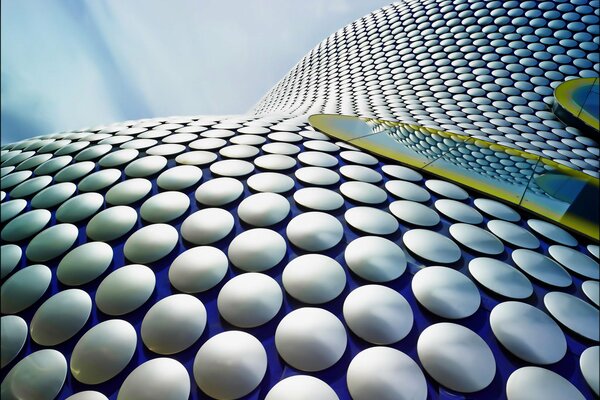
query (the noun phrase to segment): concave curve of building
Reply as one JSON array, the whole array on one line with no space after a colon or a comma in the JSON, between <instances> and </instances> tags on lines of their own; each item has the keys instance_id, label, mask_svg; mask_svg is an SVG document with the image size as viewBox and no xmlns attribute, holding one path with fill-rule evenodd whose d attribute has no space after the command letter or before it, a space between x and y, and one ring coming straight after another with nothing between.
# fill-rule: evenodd
<instances>
[{"instance_id":1,"label":"concave curve of building","mask_svg":"<svg viewBox=\"0 0 600 400\"><path fill-rule=\"evenodd\" d=\"M474 167L487 177L498 162L509 181L529 181L527 160L550 159L598 184L598 132L565 124L552 113L554 88L567 80L598 77L598 1L430 1L404 1L379 9L333 34L302 59L246 116L181 116L130 121L46 135L2 146L0 155L1 225L2 398L54 399L296 399L462 398L519 400L526 394L563 399L598 397L599 251L597 238L569 230L459 179L451 179L388 152L356 143L352 124L342 124L337 134L314 123L314 114L345 114L394 128L384 137L424 155ZM555 188L570 181L536 182L538 186ZM452 147L451 137L467 144ZM555 189L556 198L569 197Z\"/></svg>"}]
</instances>

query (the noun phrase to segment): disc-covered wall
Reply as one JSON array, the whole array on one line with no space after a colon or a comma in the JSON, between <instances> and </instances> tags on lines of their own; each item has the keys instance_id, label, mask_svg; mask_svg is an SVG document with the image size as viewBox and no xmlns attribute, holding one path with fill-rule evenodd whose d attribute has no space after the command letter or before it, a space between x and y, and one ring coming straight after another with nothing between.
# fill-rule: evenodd
<instances>
[{"instance_id":1,"label":"disc-covered wall","mask_svg":"<svg viewBox=\"0 0 600 400\"><path fill-rule=\"evenodd\" d=\"M595 140L560 121L551 111L553 89L566 80L598 76L598 1L514 1L410 0L382 8L336 32L310 52L247 115L223 117L194 116L146 119L53 134L2 146L0 155L1 275L1 399L269 399L525 399L579 399L599 396L599 246L591 241L464 186L437 178L332 139L307 124L311 113L332 113L367 116L460 133L531 152L597 178L599 149Z\"/></svg>"}]
</instances>

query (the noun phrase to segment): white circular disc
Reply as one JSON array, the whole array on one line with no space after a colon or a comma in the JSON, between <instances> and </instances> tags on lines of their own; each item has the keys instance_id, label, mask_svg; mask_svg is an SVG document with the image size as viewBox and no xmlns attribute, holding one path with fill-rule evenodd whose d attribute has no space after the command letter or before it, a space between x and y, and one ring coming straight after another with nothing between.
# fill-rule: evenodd
<instances>
[{"instance_id":1,"label":"white circular disc","mask_svg":"<svg viewBox=\"0 0 600 400\"><path fill-rule=\"evenodd\" d=\"M479 227L465 223L455 223L450 226L449 232L453 239L467 248L474 252L491 255L498 255L504 252L504 245L498 238L489 232Z\"/></svg>"},{"instance_id":2,"label":"white circular disc","mask_svg":"<svg viewBox=\"0 0 600 400\"><path fill-rule=\"evenodd\" d=\"M490 323L493 333L503 346L516 356L528 362L542 365L556 363L563 358L567 350L567 343L563 332L553 319L536 307L520 302L510 301L501 303L494 307L490 315Z\"/></svg>"},{"instance_id":3,"label":"white circular disc","mask_svg":"<svg viewBox=\"0 0 600 400\"><path fill-rule=\"evenodd\" d=\"M452 240L441 234L433 231L422 229L412 229L405 233L402 239L407 248L418 256L432 262L448 264L458 261L461 257L461 252L458 246Z\"/></svg>"},{"instance_id":4,"label":"white circular disc","mask_svg":"<svg viewBox=\"0 0 600 400\"><path fill-rule=\"evenodd\" d=\"M1 342L0 363L0 368L6 367L21 351L27 339L28 333L28 327L26 321L21 317L13 315L7 315L0 318L0 336Z\"/></svg>"},{"instance_id":5,"label":"white circular disc","mask_svg":"<svg viewBox=\"0 0 600 400\"><path fill-rule=\"evenodd\" d=\"M531 250L523 249L518 249L512 252L512 258L515 264L526 273L532 277L549 285L560 287L566 287L571 285L572 279L568 272L556 262L540 253Z\"/></svg>"},{"instance_id":6,"label":"white circular disc","mask_svg":"<svg viewBox=\"0 0 600 400\"><path fill-rule=\"evenodd\" d=\"M157 194L147 199L142 205L140 209L140 214L143 219L152 223L159 223L168 222L180 217L187 211L190 205L190 199L186 194L176 191L165 191Z\"/></svg>"},{"instance_id":7,"label":"white circular disc","mask_svg":"<svg viewBox=\"0 0 600 400\"><path fill-rule=\"evenodd\" d=\"M222 400L237 399L250 393L260 384L267 370L267 355L262 345L253 335L240 331L227 331L216 335L209 339L201 346L194 359L193 372L196 383L204 393L216 399Z\"/></svg>"},{"instance_id":8,"label":"white circular disc","mask_svg":"<svg viewBox=\"0 0 600 400\"><path fill-rule=\"evenodd\" d=\"M104 242L109 242L118 239L130 231L135 225L138 219L138 214L134 208L122 205L107 208L94 216L88 223L86 227L86 235L91 239Z\"/></svg>"},{"instance_id":9,"label":"white circular disc","mask_svg":"<svg viewBox=\"0 0 600 400\"><path fill-rule=\"evenodd\" d=\"M199 246L189 249L182 253L174 260L169 269L169 282L177 289L186 293L199 293L210 289L219 283L224 277L228 270L228 261L227 257L222 251L217 248L209 246Z\"/></svg>"},{"instance_id":10,"label":"white circular disc","mask_svg":"<svg viewBox=\"0 0 600 400\"><path fill-rule=\"evenodd\" d=\"M3 314L15 314L24 310L31 306L39 299L40 299L47 290L51 282L52 274L51 270L47 266L37 264L28 266L19 270L4 282L0 290L0 308Z\"/></svg>"},{"instance_id":11,"label":"white circular disc","mask_svg":"<svg viewBox=\"0 0 600 400\"><path fill-rule=\"evenodd\" d=\"M444 322L435 324L428 327L421 333L417 343L417 350L420 361L426 371L439 383L453 390L464 393L472 393L483 389L491 383L496 373L496 363L492 352L484 340L472 330L457 324Z\"/></svg>"},{"instance_id":12,"label":"white circular disc","mask_svg":"<svg viewBox=\"0 0 600 400\"><path fill-rule=\"evenodd\" d=\"M345 328L338 318L330 312L320 308L307 308L295 309L285 316L278 325L275 335L275 342L278 352L285 362L297 369L304 371L319 371L331 367L341 358L346 349L347 339Z\"/></svg>"},{"instance_id":13,"label":"white circular disc","mask_svg":"<svg viewBox=\"0 0 600 400\"><path fill-rule=\"evenodd\" d=\"M229 211L219 208L203 208L187 217L183 222L180 229L182 237L186 240L197 245L204 245L216 242L224 238L230 233L234 226L234 218Z\"/></svg>"},{"instance_id":14,"label":"white circular disc","mask_svg":"<svg viewBox=\"0 0 600 400\"><path fill-rule=\"evenodd\" d=\"M481 300L479 291L475 285L469 278L458 271L445 267L432 266L424 268L417 272L414 276L411 283L411 287L414 294L419 303L431 312L442 317L452 319L459 319L468 317L475 313L479 307Z\"/></svg>"},{"instance_id":15,"label":"white circular disc","mask_svg":"<svg viewBox=\"0 0 600 400\"><path fill-rule=\"evenodd\" d=\"M30 335L34 342L44 346L53 346L65 342L81 330L88 320L92 309L92 301L89 294L79 289L66 289L55 294L44 302L37 310L32 319L30 325Z\"/></svg>"},{"instance_id":16,"label":"white circular disc","mask_svg":"<svg viewBox=\"0 0 600 400\"><path fill-rule=\"evenodd\" d=\"M52 400L57 396L62 388L66 378L67 372L67 362L63 354L53 349L44 349L32 353L18 362L6 375L0 387L0 398L5 399Z\"/></svg>"},{"instance_id":17,"label":"white circular disc","mask_svg":"<svg viewBox=\"0 0 600 400\"><path fill-rule=\"evenodd\" d=\"M344 213L344 217L347 223L352 227L368 234L383 235L388 235L397 231L399 227L398 221L390 214L382 210L372 207L359 206L350 208Z\"/></svg>"},{"instance_id":18,"label":"white circular disc","mask_svg":"<svg viewBox=\"0 0 600 400\"><path fill-rule=\"evenodd\" d=\"M295 245L304 250L311 251L322 251L333 247L339 243L343 236L343 228L340 222L332 215L321 212L306 212L295 217L287 224L286 232L288 239Z\"/></svg>"},{"instance_id":19,"label":"white circular disc","mask_svg":"<svg viewBox=\"0 0 600 400\"><path fill-rule=\"evenodd\" d=\"M594 346L587 349L581 354L580 361L580 368L585 379L588 384L592 389L597 396L600 396L600 346Z\"/></svg>"},{"instance_id":20,"label":"white circular disc","mask_svg":"<svg viewBox=\"0 0 600 400\"><path fill-rule=\"evenodd\" d=\"M99 285L95 297L95 302L99 310L108 315L123 315L133 311L142 305L149 299L155 288L156 279L153 271L149 268L143 265L135 264L131 264L119 268L110 273Z\"/></svg>"},{"instance_id":21,"label":"white circular disc","mask_svg":"<svg viewBox=\"0 0 600 400\"><path fill-rule=\"evenodd\" d=\"M294 187L295 183L291 177L277 172L265 172L252 175L247 180L248 186L253 190L259 192L263 192L284 193L289 191Z\"/></svg>"},{"instance_id":22,"label":"white circular disc","mask_svg":"<svg viewBox=\"0 0 600 400\"><path fill-rule=\"evenodd\" d=\"M410 305L402 295L396 291L385 286L371 284L356 288L346 297L343 307L343 314L346 323L353 333L370 343L384 345L395 343L407 336L413 327L413 315Z\"/></svg>"},{"instance_id":23,"label":"white circular disc","mask_svg":"<svg viewBox=\"0 0 600 400\"><path fill-rule=\"evenodd\" d=\"M425 400L427 396L427 383L423 373L415 361L401 351L387 347L372 347L358 353L352 360L349 365L346 377L348 388L353 400Z\"/></svg>"},{"instance_id":24,"label":"white circular disc","mask_svg":"<svg viewBox=\"0 0 600 400\"><path fill-rule=\"evenodd\" d=\"M221 206L233 202L242 194L244 187L240 181L234 178L226 177L214 178L200 185L195 193L195 198L199 203L210 206Z\"/></svg>"},{"instance_id":25,"label":"white circular disc","mask_svg":"<svg viewBox=\"0 0 600 400\"><path fill-rule=\"evenodd\" d=\"M287 293L298 300L310 304L319 304L328 302L340 295L346 284L346 276L343 268L338 262L327 256L319 254L307 254L297 257L288 263L283 272L282 277L282 283Z\"/></svg>"},{"instance_id":26,"label":"white circular disc","mask_svg":"<svg viewBox=\"0 0 600 400\"><path fill-rule=\"evenodd\" d=\"M133 356L137 345L137 335L135 329L128 321L114 319L99 323L86 332L79 340L73 350L70 360L70 368L72 376L81 383L92 385L104 382L114 377L125 368Z\"/></svg>"},{"instance_id":27,"label":"white circular disc","mask_svg":"<svg viewBox=\"0 0 600 400\"><path fill-rule=\"evenodd\" d=\"M436 211L424 204L406 200L400 200L390 203L389 206L390 212L397 218L406 223L418 226L427 227L431 227L436 225L440 222L440 218Z\"/></svg>"},{"instance_id":28,"label":"white circular disc","mask_svg":"<svg viewBox=\"0 0 600 400\"><path fill-rule=\"evenodd\" d=\"M575 386L558 374L549 370L539 367L531 366L527 366L518 369L511 374L508 379L506 385L506 395L508 400L530 400L534 399L555 400L584 400L584 397Z\"/></svg>"},{"instance_id":29,"label":"white circular disc","mask_svg":"<svg viewBox=\"0 0 600 400\"><path fill-rule=\"evenodd\" d=\"M267 193L259 193L248 196L238 205L238 215L241 220L251 225L259 227L264 227L276 224L286 218L290 211L290 205L286 198L279 194L266 192Z\"/></svg>"},{"instance_id":30,"label":"white circular disc","mask_svg":"<svg viewBox=\"0 0 600 400\"><path fill-rule=\"evenodd\" d=\"M483 222L483 217L477 210L462 202L450 199L440 199L435 201L434 205L436 209L447 217L458 222L473 224L478 224Z\"/></svg>"},{"instance_id":31,"label":"white circular disc","mask_svg":"<svg viewBox=\"0 0 600 400\"><path fill-rule=\"evenodd\" d=\"M387 239L375 236L366 236L355 239L347 245L344 254L344 258L349 268L360 277L369 281L376 282L386 282L394 280L403 274L407 266L406 256L401 248L395 243Z\"/></svg>"},{"instance_id":32,"label":"white circular disc","mask_svg":"<svg viewBox=\"0 0 600 400\"><path fill-rule=\"evenodd\" d=\"M179 237L177 230L170 225L164 224L152 224L144 227L134 232L127 240L124 247L124 254L127 259L135 263L151 263L164 257L172 251L177 244Z\"/></svg>"},{"instance_id":33,"label":"white circular disc","mask_svg":"<svg viewBox=\"0 0 600 400\"><path fill-rule=\"evenodd\" d=\"M295 375L286 378L278 382L266 395L265 400L306 400L310 399L327 400L340 400L335 392L328 384L317 378L307 375Z\"/></svg>"},{"instance_id":34,"label":"white circular disc","mask_svg":"<svg viewBox=\"0 0 600 400\"><path fill-rule=\"evenodd\" d=\"M577 250L561 245L553 245L549 247L548 251L551 256L562 265L569 270L584 277L597 280L600 279L600 267L598 262Z\"/></svg>"},{"instance_id":35,"label":"white circular disc","mask_svg":"<svg viewBox=\"0 0 600 400\"><path fill-rule=\"evenodd\" d=\"M64 256L58 265L56 271L56 275L59 281L68 286L79 286L92 281L104 273L112 262L113 258L113 248L104 242L87 242L73 249Z\"/></svg>"},{"instance_id":36,"label":"white circular disc","mask_svg":"<svg viewBox=\"0 0 600 400\"><path fill-rule=\"evenodd\" d=\"M171 358L155 358L141 364L132 371L123 382L118 393L117 400L186 400L189 398L191 389L190 378L187 371L183 365L177 361Z\"/></svg>"},{"instance_id":37,"label":"white circular disc","mask_svg":"<svg viewBox=\"0 0 600 400\"><path fill-rule=\"evenodd\" d=\"M203 332L207 321L206 309L201 301L195 297L187 294L174 294L160 300L150 308L144 317L141 327L141 337L147 348L156 353L168 355L177 353L186 349L199 339Z\"/></svg>"},{"instance_id":38,"label":"white circular disc","mask_svg":"<svg viewBox=\"0 0 600 400\"><path fill-rule=\"evenodd\" d=\"M600 313L598 309L581 299L567 293L554 291L547 293L544 297L544 305L553 317L569 329L586 338L598 342L600 339Z\"/></svg>"},{"instance_id":39,"label":"white circular disc","mask_svg":"<svg viewBox=\"0 0 600 400\"><path fill-rule=\"evenodd\" d=\"M514 246L529 249L537 249L540 245L539 239L526 229L514 223L501 220L492 220L487 223L488 229L495 235L504 241Z\"/></svg>"},{"instance_id":40,"label":"white circular disc","mask_svg":"<svg viewBox=\"0 0 600 400\"><path fill-rule=\"evenodd\" d=\"M515 268L501 261L492 258L484 257L479 257L470 261L468 267L470 273L477 282L486 288L496 293L509 298L520 299L525 299L532 295L533 291L533 286L527 277Z\"/></svg>"},{"instance_id":41,"label":"white circular disc","mask_svg":"<svg viewBox=\"0 0 600 400\"><path fill-rule=\"evenodd\" d=\"M287 247L286 243L282 236L275 231L263 228L256 228L241 233L231 241L228 250L228 256L231 262L237 267L246 271L253 272L261 272L269 269L275 266L282 260L286 253Z\"/></svg>"},{"instance_id":42,"label":"white circular disc","mask_svg":"<svg viewBox=\"0 0 600 400\"><path fill-rule=\"evenodd\" d=\"M283 300L283 295L279 284L272 278L264 274L253 272L249 272L237 276L229 280L220 290L217 300L217 304L220 315L229 323L238 327L245 328L250 328L259 326L264 324L271 320L278 312L281 307Z\"/></svg>"},{"instance_id":43,"label":"white circular disc","mask_svg":"<svg viewBox=\"0 0 600 400\"><path fill-rule=\"evenodd\" d=\"M318 187L309 187L297 190L294 194L293 197L296 203L303 207L319 211L330 211L338 209L344 204L344 200L342 196L332 190Z\"/></svg>"}]
</instances>

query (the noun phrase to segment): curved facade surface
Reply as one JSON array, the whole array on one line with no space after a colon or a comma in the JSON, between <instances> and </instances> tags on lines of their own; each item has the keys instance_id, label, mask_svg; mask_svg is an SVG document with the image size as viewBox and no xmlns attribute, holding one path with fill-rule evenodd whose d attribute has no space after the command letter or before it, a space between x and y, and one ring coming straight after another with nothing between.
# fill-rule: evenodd
<instances>
[{"instance_id":1,"label":"curved facade surface","mask_svg":"<svg viewBox=\"0 0 600 400\"><path fill-rule=\"evenodd\" d=\"M422 2L401 3L383 8L341 30L311 52L248 115L220 117L189 116L138 120L44 136L2 146L1 155L1 399L345 399L516 399L528 398L584 399L599 396L599 244L481 193L336 140L309 125L308 116L320 112L365 115L457 131L535 152L595 175L598 152L597 144L551 116L546 102L556 84L571 77L597 74L597 2Z\"/></svg>"},{"instance_id":2,"label":"curved facade surface","mask_svg":"<svg viewBox=\"0 0 600 400\"><path fill-rule=\"evenodd\" d=\"M582 77L599 77L599 18L597 1L516 1L416 0L399 2L376 11L356 21L327 38L301 60L254 108L257 113L283 112L297 114L331 113L355 115L395 120L473 136L531 152L598 177L598 143L581 135L576 128L566 126L552 114L553 91L562 81Z\"/></svg>"}]
</instances>

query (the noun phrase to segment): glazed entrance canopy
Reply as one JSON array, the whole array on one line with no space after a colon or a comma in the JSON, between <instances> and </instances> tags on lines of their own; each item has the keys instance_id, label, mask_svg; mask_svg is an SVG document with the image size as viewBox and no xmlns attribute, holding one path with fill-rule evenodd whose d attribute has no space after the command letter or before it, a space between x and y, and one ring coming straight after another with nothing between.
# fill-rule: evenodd
<instances>
[{"instance_id":1,"label":"glazed entrance canopy","mask_svg":"<svg viewBox=\"0 0 600 400\"><path fill-rule=\"evenodd\" d=\"M334 138L345 141L370 152L454 182L527 210L595 240L599 240L599 220L598 209L594 205L599 204L599 180L593 177L543 157L476 138L407 123L340 115L318 114L310 117L309 121L313 127Z\"/></svg>"}]
</instances>

